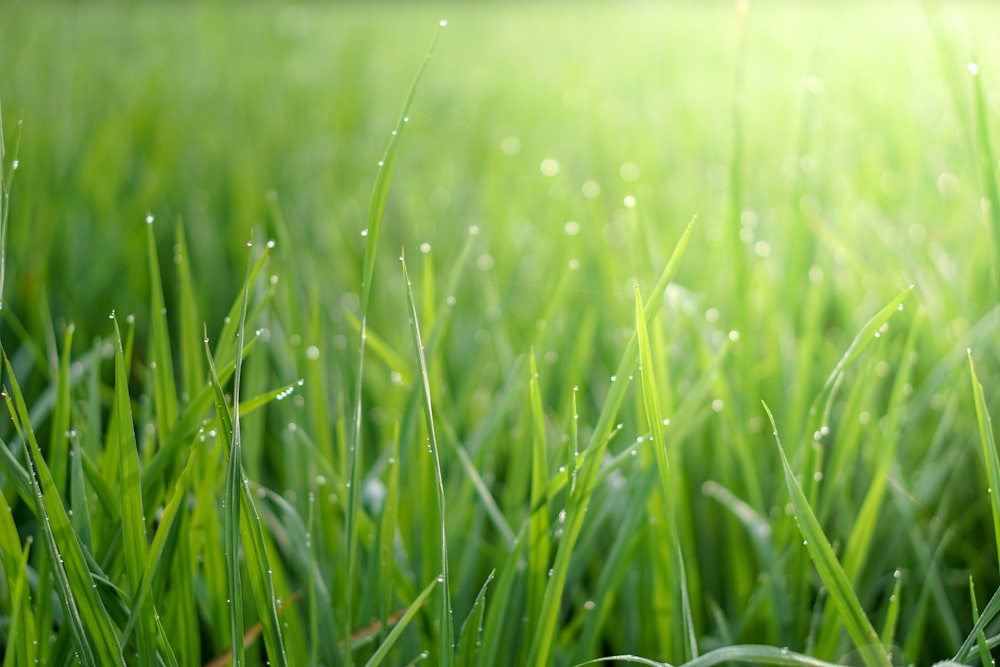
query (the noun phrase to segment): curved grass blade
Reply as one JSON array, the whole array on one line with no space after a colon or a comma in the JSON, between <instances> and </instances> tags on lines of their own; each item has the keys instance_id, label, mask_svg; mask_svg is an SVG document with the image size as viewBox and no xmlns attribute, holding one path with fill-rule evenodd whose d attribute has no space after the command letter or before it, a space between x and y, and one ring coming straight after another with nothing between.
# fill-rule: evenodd
<instances>
[{"instance_id":1,"label":"curved grass blade","mask_svg":"<svg viewBox=\"0 0 1000 667\"><path fill-rule=\"evenodd\" d=\"M967 350L968 359L981 445L981 449L990 493L988 493L993 521L995 545L1000 549L1000 460L994 438L991 419L987 406L984 392L976 374L971 350Z\"/></svg>"},{"instance_id":2,"label":"curved grass blade","mask_svg":"<svg viewBox=\"0 0 1000 667\"><path fill-rule=\"evenodd\" d=\"M356 567L356 554L358 538L357 514L360 506L361 440L363 413L362 397L367 330L367 317L379 238L387 201L389 186L403 128L409 119L408 114L420 80L431 58L440 33L446 22L442 20L433 37L425 58L412 82L398 119L378 169L369 207L367 225L363 233L366 239L362 271L358 368L355 385L353 420L353 431L351 435L348 478L349 490L347 501L347 589L345 597L345 621L347 625L345 635L349 637L353 617L354 597L353 589ZM349 667L353 666L353 653L348 642L344 663Z\"/></svg>"},{"instance_id":3,"label":"curved grass blade","mask_svg":"<svg viewBox=\"0 0 1000 667\"><path fill-rule=\"evenodd\" d=\"M586 451L586 458L578 471L576 487L567 504L567 517L551 576L547 585L541 613L532 642L529 665L548 665L553 646L558 615L573 550L580 535L588 506L600 472L602 459L614 427L614 421L624 398L628 383L613 380ZM645 305L644 311L647 323L656 317L662 305L664 293L678 266L696 221L692 219L681 236L667 265L653 289L651 298ZM635 366L638 359L637 337L633 335L618 365L616 377L626 377Z\"/></svg>"},{"instance_id":4,"label":"curved grass blade","mask_svg":"<svg viewBox=\"0 0 1000 667\"><path fill-rule=\"evenodd\" d=\"M713 650L695 659L678 666L679 667L710 667L721 664L736 663L775 665L794 667L842 667L842 666L783 648L761 645L736 645ZM672 667L668 664L636 656L620 655L601 658L578 664L574 667L617 661L645 665L652 667Z\"/></svg>"},{"instance_id":5,"label":"curved grass blade","mask_svg":"<svg viewBox=\"0 0 1000 667\"><path fill-rule=\"evenodd\" d=\"M685 567L677 525L676 508L664 433L665 420L662 415L655 373L655 362L653 358L639 286L635 287L635 302L636 330L642 395L647 423L651 435L650 441L657 464L665 504L671 548L674 558L672 577L674 597L681 601L682 640L683 655L687 661L698 656L698 648L688 596Z\"/></svg>"},{"instance_id":6,"label":"curved grass blade","mask_svg":"<svg viewBox=\"0 0 1000 667\"><path fill-rule=\"evenodd\" d=\"M115 393L119 462L119 497L121 505L122 541L127 579L132 600L132 616L136 619L137 652L138 664L147 667L153 667L156 663L156 634L155 623L156 615L151 599L137 603L135 597L141 587L148 548L146 540L146 530L142 499L138 446L136 442L128 384L128 372L126 368L120 330L116 318L114 322L115 332ZM126 641L123 634L122 645Z\"/></svg>"},{"instance_id":7,"label":"curved grass blade","mask_svg":"<svg viewBox=\"0 0 1000 667\"><path fill-rule=\"evenodd\" d=\"M0 492L0 561L3 565L3 572L8 590L12 591L10 599L10 613L11 625L8 629L4 667L15 658L22 665L31 665L36 664L38 649L36 639L35 620L30 601L30 591L27 585L27 561L31 543L30 536L22 549L10 507L4 494Z\"/></svg>"},{"instance_id":8,"label":"curved grass blade","mask_svg":"<svg viewBox=\"0 0 1000 667\"><path fill-rule=\"evenodd\" d=\"M488 576L476 598L472 608L460 631L456 657L458 667L475 667L480 664L479 657L481 645L487 588L494 578L495 570L492 570Z\"/></svg>"},{"instance_id":9,"label":"curved grass blade","mask_svg":"<svg viewBox=\"0 0 1000 667\"><path fill-rule=\"evenodd\" d=\"M987 625L996 617L1000 614L1000 589L999 587L984 609L960 648L952 660L956 663L960 664L966 662L971 654L973 649L977 642L979 633L984 631Z\"/></svg>"},{"instance_id":10,"label":"curved grass blade","mask_svg":"<svg viewBox=\"0 0 1000 667\"><path fill-rule=\"evenodd\" d=\"M430 594L438 584L443 580L439 577L431 581L420 593L409 606L406 611L383 642L367 662L365 667L376 667L382 663L395 643L420 609Z\"/></svg>"},{"instance_id":11,"label":"curved grass blade","mask_svg":"<svg viewBox=\"0 0 1000 667\"><path fill-rule=\"evenodd\" d=\"M67 512L60 499L53 479L45 462L28 418L28 410L8 358L4 352L3 361L10 384L10 393L3 393L17 433L27 444L27 458L34 495L35 510L49 557L54 583L81 662L86 667L101 667L125 664L118 642L114 626L96 589L96 584L82 548L73 532Z\"/></svg>"},{"instance_id":12,"label":"curved grass blade","mask_svg":"<svg viewBox=\"0 0 1000 667\"><path fill-rule=\"evenodd\" d=\"M430 382L413 294L411 282L406 267L405 256L401 255L402 274L404 279L410 318L410 327L419 364L420 375L422 380L424 413L433 459L440 531L442 600L440 611L440 664L446 667L452 664L453 658L454 632L449 579L448 554L446 531L446 514L444 482L441 467L440 454L434 420Z\"/></svg>"},{"instance_id":13,"label":"curved grass blade","mask_svg":"<svg viewBox=\"0 0 1000 667\"><path fill-rule=\"evenodd\" d=\"M769 419L782 462L786 484L788 488L795 517L814 565L830 596L839 611L849 635L867 667L891 667L892 663L885 649L879 642L879 637L863 609L849 581L819 523L789 463L779 437L773 416L765 402L764 407Z\"/></svg>"}]
</instances>

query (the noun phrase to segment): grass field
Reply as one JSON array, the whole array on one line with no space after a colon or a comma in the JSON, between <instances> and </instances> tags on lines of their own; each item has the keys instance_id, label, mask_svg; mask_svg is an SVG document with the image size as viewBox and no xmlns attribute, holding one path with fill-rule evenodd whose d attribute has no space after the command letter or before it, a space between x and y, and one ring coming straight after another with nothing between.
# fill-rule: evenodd
<instances>
[{"instance_id":1,"label":"grass field","mask_svg":"<svg viewBox=\"0 0 1000 667\"><path fill-rule=\"evenodd\" d=\"M877 3L736 3L453 5L2 4L0 11L4 255L0 324L7 419L0 428L0 642L3 665L577 665L595 661L648 664L925 665L944 660L990 666L1000 634L1000 464L988 414L1000 414L1000 258L998 10L987 3Z\"/></svg>"}]
</instances>

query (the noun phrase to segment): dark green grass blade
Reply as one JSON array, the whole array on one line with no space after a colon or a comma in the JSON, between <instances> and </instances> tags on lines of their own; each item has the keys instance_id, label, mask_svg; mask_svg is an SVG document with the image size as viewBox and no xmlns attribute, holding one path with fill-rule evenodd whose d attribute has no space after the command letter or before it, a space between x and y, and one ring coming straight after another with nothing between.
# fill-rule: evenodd
<instances>
[{"instance_id":1,"label":"dark green grass blade","mask_svg":"<svg viewBox=\"0 0 1000 667\"><path fill-rule=\"evenodd\" d=\"M430 381L411 283L406 267L405 256L400 256L408 304L410 328L418 361L423 391L423 407L433 462L440 535L440 557L442 592L439 621L440 625L440 664L446 666L451 665L454 658L454 628L449 577L448 550L446 531L446 513L444 480L442 474L440 454L434 419Z\"/></svg>"},{"instance_id":2,"label":"dark green grass blade","mask_svg":"<svg viewBox=\"0 0 1000 667\"><path fill-rule=\"evenodd\" d=\"M119 491L123 537L122 541L129 592L134 598L141 587L148 548L140 482L138 446L136 442L128 384L128 373L125 363L120 330L115 319L115 370L116 430L118 435L119 465ZM132 614L136 618L137 636L137 664L152 667L156 664L155 612L151 599L137 603L132 599Z\"/></svg>"},{"instance_id":3,"label":"dark green grass blade","mask_svg":"<svg viewBox=\"0 0 1000 667\"><path fill-rule=\"evenodd\" d=\"M575 493L570 496L567 509L567 519L557 552L552 574L547 585L541 614L533 637L529 665L547 665L554 645L556 626L572 553L580 534L587 509L601 469L601 461L613 431L615 418L624 398L628 383L623 380L634 368L638 359L637 339L633 334L620 361L616 374L623 381L612 382L587 449L587 457L578 471ZM691 220L678 242L666 267L652 290L652 296L645 306L644 311L648 322L655 318L662 305L663 295L678 266L695 223Z\"/></svg>"},{"instance_id":4,"label":"dark green grass blade","mask_svg":"<svg viewBox=\"0 0 1000 667\"><path fill-rule=\"evenodd\" d=\"M472 608L460 631L456 657L456 664L460 667L476 667L480 665L479 656L482 637L487 588L494 578L495 569L488 576L476 598Z\"/></svg>"},{"instance_id":5,"label":"dark green grass blade","mask_svg":"<svg viewBox=\"0 0 1000 667\"><path fill-rule=\"evenodd\" d=\"M10 394L5 393L7 405L18 434L28 445L27 458L35 499L35 512L41 526L42 535L47 549L56 591L62 604L65 620L70 628L80 660L87 667L101 667L124 664L114 626L102 601L96 590L96 583L87 564L82 548L73 532L67 512L60 499L49 469L46 465L30 424L24 398L5 353L4 364L10 385Z\"/></svg>"},{"instance_id":6,"label":"dark green grass blade","mask_svg":"<svg viewBox=\"0 0 1000 667\"><path fill-rule=\"evenodd\" d=\"M438 578L431 581L419 594L408 607L406 611L383 642L367 662L365 667L376 667L381 664L406 628L416 615L430 594L442 580Z\"/></svg>"},{"instance_id":7,"label":"dark green grass blade","mask_svg":"<svg viewBox=\"0 0 1000 667\"><path fill-rule=\"evenodd\" d=\"M786 484L788 488L795 517L814 565L840 615L855 646L867 667L891 667L891 662L884 647L879 642L879 637L863 609L850 583L803 492L782 447L773 416L769 408L764 404L781 458Z\"/></svg>"},{"instance_id":8,"label":"dark green grass blade","mask_svg":"<svg viewBox=\"0 0 1000 667\"><path fill-rule=\"evenodd\" d=\"M70 324L66 332L60 356L55 388L55 398L49 442L49 463L53 478L61 497L65 497L66 483L68 472L69 431L71 403L70 396L70 368L72 343L74 327ZM37 419L33 417L33 422L37 424Z\"/></svg>"},{"instance_id":9,"label":"dark green grass blade","mask_svg":"<svg viewBox=\"0 0 1000 667\"><path fill-rule=\"evenodd\" d=\"M516 658L514 642L505 641L503 632L508 622L515 613L519 616L520 612L512 611L511 601L525 540L523 538L528 526L526 521L515 539L513 545L507 553L495 585L491 603L487 611L481 653L483 667L492 667L499 665L513 664ZM502 660L501 656L506 656L506 661Z\"/></svg>"},{"instance_id":10,"label":"dark green grass blade","mask_svg":"<svg viewBox=\"0 0 1000 667\"><path fill-rule=\"evenodd\" d=\"M420 80L431 58L441 30L446 22L442 21L432 40L425 58L413 80L383 157L380 161L369 206L367 224L363 234L366 238L362 270L358 367L354 390L353 429L349 446L347 516L347 587L345 603L346 636L350 636L354 610L354 599L353 586L357 567L356 558L358 536L357 515L360 503L361 453L362 443L363 407L362 400L367 329L367 318L379 238L385 212L389 189L402 131L409 119L408 114ZM350 642L347 642L346 665L352 667L353 657Z\"/></svg>"},{"instance_id":11,"label":"dark green grass blade","mask_svg":"<svg viewBox=\"0 0 1000 667\"><path fill-rule=\"evenodd\" d=\"M991 419L987 406L984 392L976 374L971 349L968 354L970 376L974 397L982 454L988 485L988 495L993 521L995 547L1000 550L1000 460L994 438Z\"/></svg>"},{"instance_id":12,"label":"dark green grass blade","mask_svg":"<svg viewBox=\"0 0 1000 667\"><path fill-rule=\"evenodd\" d=\"M636 332L638 343L638 352L642 394L647 423L650 433L650 443L653 448L665 503L671 551L674 555L672 578L674 585L673 596L681 601L682 647L685 660L691 660L699 655L687 589L685 568L677 526L676 507L664 432L665 423L660 405L658 385L655 374L656 363L653 357L639 286L635 285Z\"/></svg>"},{"instance_id":13,"label":"dark green grass blade","mask_svg":"<svg viewBox=\"0 0 1000 667\"><path fill-rule=\"evenodd\" d=\"M995 667L995 661L990 653L985 632L979 631L976 636L979 655L980 660L983 667ZM979 621L979 617L978 604L976 598L974 582L971 575L969 581L970 604L974 623Z\"/></svg>"}]
</instances>

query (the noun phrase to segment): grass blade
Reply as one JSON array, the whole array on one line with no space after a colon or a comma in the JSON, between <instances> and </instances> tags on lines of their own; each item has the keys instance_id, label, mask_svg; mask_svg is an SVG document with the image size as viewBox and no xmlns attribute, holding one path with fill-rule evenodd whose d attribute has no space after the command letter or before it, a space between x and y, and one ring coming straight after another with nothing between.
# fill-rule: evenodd
<instances>
[{"instance_id":1,"label":"grass blade","mask_svg":"<svg viewBox=\"0 0 1000 667\"><path fill-rule=\"evenodd\" d=\"M989 414L983 389L976 375L972 354L970 349L967 353L971 380L974 397L982 454L988 485L988 493L993 521L995 545L1000 550L1000 460L993 434L991 418Z\"/></svg>"},{"instance_id":2,"label":"grass blade","mask_svg":"<svg viewBox=\"0 0 1000 667\"><path fill-rule=\"evenodd\" d=\"M532 508L539 508L529 517L527 584L527 608L528 628L535 622L540 611L548 576L551 546L550 533L550 519L547 503L546 487L548 482L547 445L541 394L534 352L531 351L529 365L529 395L532 432L531 481L530 500Z\"/></svg>"},{"instance_id":3,"label":"grass blade","mask_svg":"<svg viewBox=\"0 0 1000 667\"><path fill-rule=\"evenodd\" d=\"M677 526L676 507L673 496L674 488L671 479L664 429L666 422L663 418L659 398L659 391L655 376L656 363L653 358L639 286L635 285L635 298L636 330L642 393L647 423L650 433L650 439L657 465L665 504L671 550L674 556L673 570L671 578L674 587L673 596L681 602L682 649L685 660L691 660L699 655L687 589L685 568Z\"/></svg>"},{"instance_id":4,"label":"grass blade","mask_svg":"<svg viewBox=\"0 0 1000 667\"><path fill-rule=\"evenodd\" d=\"M789 463L779 437L773 416L768 406L764 405L781 458L786 484L788 488L795 517L812 560L820 576L841 616L854 645L861 655L866 667L891 667L892 663L885 649L879 642L879 637L863 609L850 583L816 517Z\"/></svg>"},{"instance_id":5,"label":"grass blade","mask_svg":"<svg viewBox=\"0 0 1000 667\"><path fill-rule=\"evenodd\" d=\"M427 598L441 581L439 577L429 583L419 594L409 606L406 611L383 642L368 661L364 667L376 667L380 665L403 632L416 615Z\"/></svg>"},{"instance_id":6,"label":"grass blade","mask_svg":"<svg viewBox=\"0 0 1000 667\"><path fill-rule=\"evenodd\" d=\"M968 65L968 70L971 75L975 109L975 121L974 125L976 140L978 167L985 206L991 225L994 242L994 278L1000 281L1000 191L998 187L996 164L989 134L990 117L980 78L980 64L971 61Z\"/></svg>"},{"instance_id":7,"label":"grass blade","mask_svg":"<svg viewBox=\"0 0 1000 667\"><path fill-rule=\"evenodd\" d=\"M29 420L27 407L8 358L4 353L4 364L10 384L10 393L3 392L18 435L28 444L27 458L35 501L35 512L40 524L56 589L80 659L85 667L101 667L126 664L119 647L115 629L102 600L96 590L96 584L81 547L74 533L66 510L59 497L54 481L42 455Z\"/></svg>"},{"instance_id":8,"label":"grass blade","mask_svg":"<svg viewBox=\"0 0 1000 667\"><path fill-rule=\"evenodd\" d=\"M480 664L479 657L482 637L487 588L494 578L495 570L492 570L488 576L475 600L472 608L460 631L456 657L457 667L475 667Z\"/></svg>"},{"instance_id":9,"label":"grass blade","mask_svg":"<svg viewBox=\"0 0 1000 667\"><path fill-rule=\"evenodd\" d=\"M440 532L440 556L442 592L443 599L440 610L440 664L447 666L453 662L454 630L450 594L446 524L445 490L441 466L440 454L434 420L430 383L411 282L406 267L405 256L400 257L409 310L411 332L416 353L418 358L420 374L422 380L424 413L434 467L435 485Z\"/></svg>"},{"instance_id":10,"label":"grass blade","mask_svg":"<svg viewBox=\"0 0 1000 667\"><path fill-rule=\"evenodd\" d=\"M572 553L581 532L586 512L600 472L602 459L614 427L614 421L625 395L628 383L612 381L611 386L586 451L586 458L578 472L575 492L569 498L566 523L557 552L552 574L547 585L541 612L532 643L528 664L543 665L548 663L554 643L556 625ZM662 305L663 295L678 266L696 222L692 219L681 236L664 270L652 291L653 296L645 305L644 312L648 322L655 318ZM619 363L615 377L626 377L638 361L637 338L633 335Z\"/></svg>"},{"instance_id":11,"label":"grass blade","mask_svg":"<svg viewBox=\"0 0 1000 667\"><path fill-rule=\"evenodd\" d=\"M141 587L148 546L146 540L146 527L143 509L138 446L136 442L128 384L128 374L125 363L120 330L115 319L115 391L119 462L119 493L123 536L122 541L129 592L132 596L132 615L136 619L137 633L137 664L152 667L156 664L156 615L151 599L136 603L135 597Z\"/></svg>"},{"instance_id":12,"label":"grass blade","mask_svg":"<svg viewBox=\"0 0 1000 667\"><path fill-rule=\"evenodd\" d=\"M31 537L22 549L11 512L11 508L4 494L0 492L0 559L8 591L12 591L10 601L10 612L11 624L7 637L4 667L15 659L22 665L36 665L38 646L34 639L37 635L30 600L30 591L27 585L27 560L31 542Z\"/></svg>"},{"instance_id":13,"label":"grass blade","mask_svg":"<svg viewBox=\"0 0 1000 667\"><path fill-rule=\"evenodd\" d=\"M363 408L362 397L367 331L367 318L379 238L387 201L389 188L402 130L409 119L408 114L420 80L429 62L445 22L441 21L439 28L434 35L425 58L413 80L379 167L369 206L367 226L362 234L366 239L362 271L358 368L355 385L353 420L349 459L347 513L347 587L345 603L346 636L350 636L354 610L353 588L356 568L356 555L358 536L357 515L360 503L360 491ZM349 667L353 666L353 656L349 641L344 662Z\"/></svg>"}]
</instances>

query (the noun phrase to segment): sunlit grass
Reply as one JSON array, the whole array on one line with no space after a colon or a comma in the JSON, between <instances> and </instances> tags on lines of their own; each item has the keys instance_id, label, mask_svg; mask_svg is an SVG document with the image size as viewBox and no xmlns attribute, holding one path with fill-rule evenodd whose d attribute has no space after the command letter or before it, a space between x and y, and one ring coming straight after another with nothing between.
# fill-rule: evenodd
<instances>
[{"instance_id":1,"label":"sunlit grass","mask_svg":"<svg viewBox=\"0 0 1000 667\"><path fill-rule=\"evenodd\" d=\"M997 99L995 10L985 6L805 6L690 3L670 6L452 7L446 31L432 7L210 6L5 6L0 12L0 147L0 327L8 424L0 429L0 641L6 665L571 665L607 662L695 667L734 662L784 665L986 663L1000 640L1000 471L990 415L997 412Z\"/></svg>"}]
</instances>

